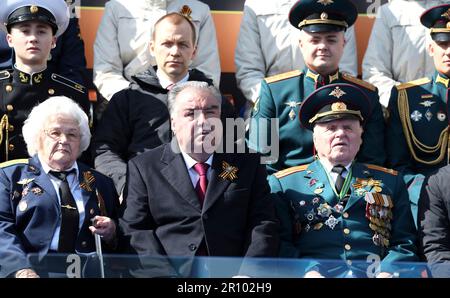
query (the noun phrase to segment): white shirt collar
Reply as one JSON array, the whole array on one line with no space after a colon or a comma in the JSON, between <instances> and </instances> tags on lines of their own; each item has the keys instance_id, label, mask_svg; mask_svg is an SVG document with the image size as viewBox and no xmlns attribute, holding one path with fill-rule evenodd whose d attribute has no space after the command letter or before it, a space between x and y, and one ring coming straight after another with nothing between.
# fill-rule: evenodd
<instances>
[{"instance_id":1,"label":"white shirt collar","mask_svg":"<svg viewBox=\"0 0 450 298\"><path fill-rule=\"evenodd\" d=\"M193 168L194 165L198 163L199 162L195 160L186 153L182 151L181 152L181 153L183 157L185 164L188 170L192 168ZM209 165L210 169L211 167L213 158L213 154L211 154L207 160L204 162Z\"/></svg>"},{"instance_id":2,"label":"white shirt collar","mask_svg":"<svg viewBox=\"0 0 450 298\"><path fill-rule=\"evenodd\" d=\"M48 173L53 170L48 164L43 161L42 160L38 154L38 158L41 164L43 170L46 174L50 174ZM79 171L78 167L77 162L74 162L72 166L66 170L64 171L69 171L73 169L75 169L75 178L76 176L78 180Z\"/></svg>"},{"instance_id":3,"label":"white shirt collar","mask_svg":"<svg viewBox=\"0 0 450 298\"><path fill-rule=\"evenodd\" d=\"M167 79L165 75L162 75L162 71L159 69L157 69L156 74L158 78L160 85L165 89L167 89L167 87L173 84L174 84L174 83ZM188 72L185 77L182 78L182 79L175 83L175 86L177 84L183 83L188 81L189 77L189 72Z\"/></svg>"},{"instance_id":4,"label":"white shirt collar","mask_svg":"<svg viewBox=\"0 0 450 298\"><path fill-rule=\"evenodd\" d=\"M328 161L319 159L319 160L324 168L328 174L332 173L331 171L333 167L334 166L330 163ZM352 162L348 163L350 164L345 165L345 167L348 174L350 168L352 164ZM344 176L346 176L345 174Z\"/></svg>"}]
</instances>

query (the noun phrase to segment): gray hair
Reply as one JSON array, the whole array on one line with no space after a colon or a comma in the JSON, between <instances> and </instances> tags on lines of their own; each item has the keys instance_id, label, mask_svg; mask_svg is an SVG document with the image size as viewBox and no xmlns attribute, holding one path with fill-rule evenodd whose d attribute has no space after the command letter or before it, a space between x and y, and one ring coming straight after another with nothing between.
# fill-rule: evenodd
<instances>
[{"instance_id":1,"label":"gray hair","mask_svg":"<svg viewBox=\"0 0 450 298\"><path fill-rule=\"evenodd\" d=\"M200 91L201 90L208 92L211 95L219 102L219 108L222 102L222 97L220 91L214 86L210 85L206 82L196 81L188 81L183 83L177 84L169 91L168 96L168 105L169 113L172 117L174 115L176 104L176 97L184 90L188 88L192 88Z\"/></svg>"},{"instance_id":2,"label":"gray hair","mask_svg":"<svg viewBox=\"0 0 450 298\"><path fill-rule=\"evenodd\" d=\"M91 135L88 122L88 118L85 112L81 109L79 105L69 98L64 96L54 96L56 97L51 97L33 108L27 119L25 121L22 130L23 137L27 146L28 153L31 157L37 153L39 146L39 134L43 131L45 123L51 116L62 115L74 120L78 123L81 135L80 146L80 154L88 148L90 141Z\"/></svg>"}]
</instances>

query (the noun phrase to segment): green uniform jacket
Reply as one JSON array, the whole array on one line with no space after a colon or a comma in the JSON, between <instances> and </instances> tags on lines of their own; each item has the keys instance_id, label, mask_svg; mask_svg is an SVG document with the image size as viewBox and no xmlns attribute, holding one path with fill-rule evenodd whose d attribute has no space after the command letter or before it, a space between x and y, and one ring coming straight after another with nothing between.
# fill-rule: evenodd
<instances>
[{"instance_id":1,"label":"green uniform jacket","mask_svg":"<svg viewBox=\"0 0 450 298\"><path fill-rule=\"evenodd\" d=\"M353 260L366 260L369 255L381 258L381 271L393 272L392 262L404 261L412 262L417 260L416 251L416 232L410 210L406 188L401 177L395 171L372 165L359 163L354 163L346 181L349 186L349 190L344 198L345 204L341 204L334 188L330 183L326 172L318 160L310 164L285 170L269 177L269 182L280 222L280 237L281 241L280 256L288 258L327 259L336 259L343 260L348 265ZM382 245L375 244L374 237L376 233L385 235ZM382 195L391 204L387 207L381 207ZM364 276L366 268L359 268L360 273ZM376 201L370 205L367 201L374 197ZM392 215L392 220L387 218L388 214ZM369 216L376 209L378 211Z\"/></svg>"},{"instance_id":2,"label":"green uniform jacket","mask_svg":"<svg viewBox=\"0 0 450 298\"><path fill-rule=\"evenodd\" d=\"M267 78L261 82L261 88L260 99L254 107L248 140L250 148L267 156L270 161L267 165L268 174L291 167L312 162L314 154L312 132L301 127L298 117L300 104L315 90L325 85L335 83L349 83L362 89L368 97L371 104L371 116L366 123L363 136L363 144L357 157L358 161L381 165L385 162L384 139L384 120L377 90L374 86L361 80L338 72L333 75L323 77L309 69L305 69L303 72L298 70ZM279 130L271 130L269 120L277 117L279 121ZM279 144L279 154L267 151ZM275 142L279 137L279 143ZM271 136L274 141L271 143Z\"/></svg>"},{"instance_id":3,"label":"green uniform jacket","mask_svg":"<svg viewBox=\"0 0 450 298\"><path fill-rule=\"evenodd\" d=\"M390 116L386 128L386 138L387 166L402 172L408 188L413 214L416 219L417 213L417 204L424 178L447 164L447 144L448 136L445 135L448 124L447 109L447 103L449 78L437 72L430 78L425 78L399 85L392 89L388 108Z\"/></svg>"}]
</instances>

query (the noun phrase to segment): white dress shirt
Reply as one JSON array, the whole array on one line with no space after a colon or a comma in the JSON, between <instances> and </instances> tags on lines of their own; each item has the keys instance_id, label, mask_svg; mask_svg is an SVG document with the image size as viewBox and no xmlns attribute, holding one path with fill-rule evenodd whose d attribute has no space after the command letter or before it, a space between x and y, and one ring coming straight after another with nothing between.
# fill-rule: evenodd
<instances>
[{"instance_id":1,"label":"white dress shirt","mask_svg":"<svg viewBox=\"0 0 450 298\"><path fill-rule=\"evenodd\" d=\"M157 76L160 84L164 89L166 89L171 85L175 85L183 83L188 81L189 77L189 73L187 73L185 77L184 77L179 81L175 83L172 82L165 77L167 76L162 75L161 71L159 68L156 73Z\"/></svg>"}]
</instances>

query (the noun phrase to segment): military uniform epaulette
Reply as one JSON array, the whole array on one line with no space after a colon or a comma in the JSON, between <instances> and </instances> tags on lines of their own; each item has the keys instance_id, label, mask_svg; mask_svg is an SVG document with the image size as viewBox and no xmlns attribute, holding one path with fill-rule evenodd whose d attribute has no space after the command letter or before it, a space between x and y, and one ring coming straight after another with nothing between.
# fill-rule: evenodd
<instances>
[{"instance_id":1,"label":"military uniform epaulette","mask_svg":"<svg viewBox=\"0 0 450 298\"><path fill-rule=\"evenodd\" d=\"M86 88L82 85L71 80L60 75L53 73L51 76L51 78L55 81L73 89L79 92L84 94L87 92Z\"/></svg>"},{"instance_id":2,"label":"military uniform epaulette","mask_svg":"<svg viewBox=\"0 0 450 298\"><path fill-rule=\"evenodd\" d=\"M396 176L398 175L398 171L395 171L395 170L383 167L371 164L364 164L370 169L377 170L383 172Z\"/></svg>"},{"instance_id":3,"label":"military uniform epaulette","mask_svg":"<svg viewBox=\"0 0 450 298\"><path fill-rule=\"evenodd\" d=\"M416 86L417 86L429 83L431 81L430 79L425 77L426 78L423 78L408 82L400 84L401 85L396 86L397 90L401 90L409 88Z\"/></svg>"},{"instance_id":4,"label":"military uniform epaulette","mask_svg":"<svg viewBox=\"0 0 450 298\"><path fill-rule=\"evenodd\" d=\"M278 178L278 179L286 176L297 172L304 171L309 165L310 164L306 164L304 165L296 166L292 167L279 171L275 173L274 174L275 177Z\"/></svg>"},{"instance_id":5,"label":"military uniform epaulette","mask_svg":"<svg viewBox=\"0 0 450 298\"><path fill-rule=\"evenodd\" d=\"M0 80L2 80L10 78L11 76L10 72L6 70L2 70L4 71L0 71Z\"/></svg>"},{"instance_id":6,"label":"military uniform epaulette","mask_svg":"<svg viewBox=\"0 0 450 298\"><path fill-rule=\"evenodd\" d=\"M29 160L27 159L14 159L16 160L11 160L0 163L0 168L4 168L15 165L20 164L28 164Z\"/></svg>"},{"instance_id":7,"label":"military uniform epaulette","mask_svg":"<svg viewBox=\"0 0 450 298\"><path fill-rule=\"evenodd\" d=\"M358 85L366 88L373 91L376 91L376 87L373 85L363 80L357 78L348 74L344 73L343 72L342 76L344 79Z\"/></svg>"},{"instance_id":8,"label":"military uniform epaulette","mask_svg":"<svg viewBox=\"0 0 450 298\"><path fill-rule=\"evenodd\" d=\"M264 79L267 83L271 83L276 82L294 77L298 76L302 74L302 71L298 70L294 70L289 72L283 73L269 77L268 77Z\"/></svg>"}]
</instances>

